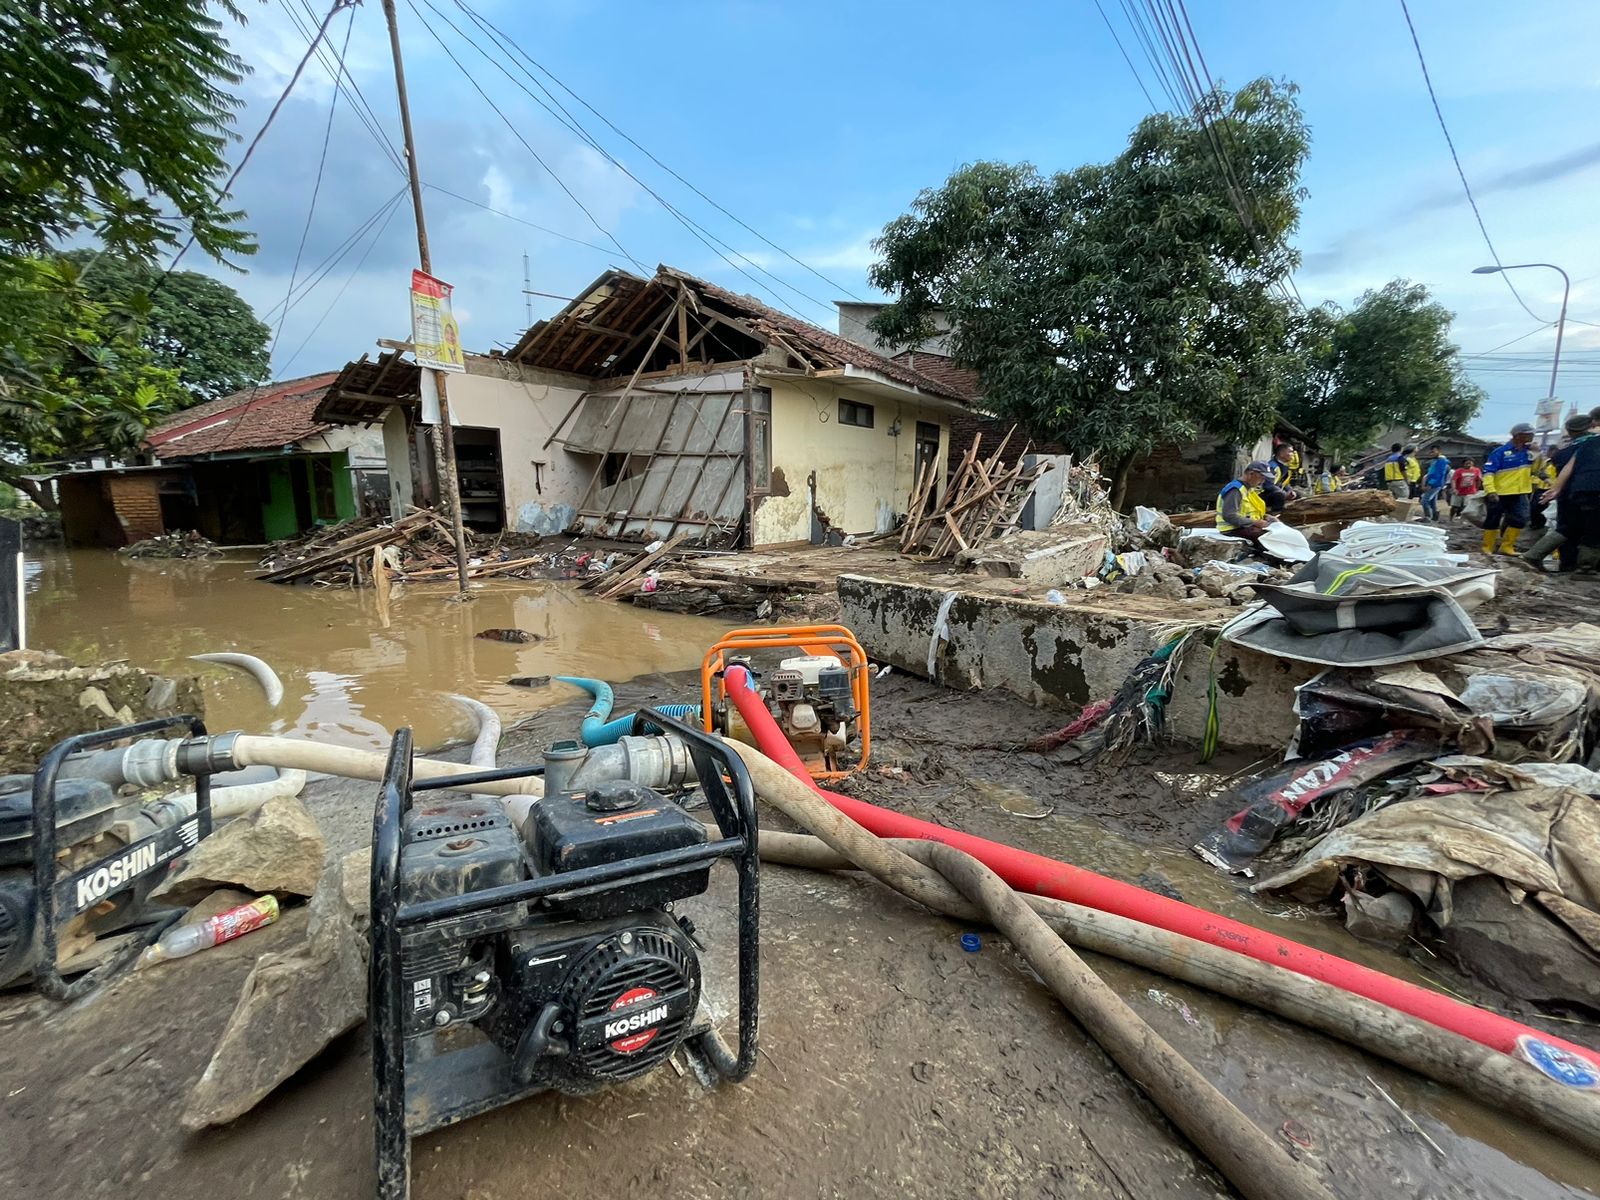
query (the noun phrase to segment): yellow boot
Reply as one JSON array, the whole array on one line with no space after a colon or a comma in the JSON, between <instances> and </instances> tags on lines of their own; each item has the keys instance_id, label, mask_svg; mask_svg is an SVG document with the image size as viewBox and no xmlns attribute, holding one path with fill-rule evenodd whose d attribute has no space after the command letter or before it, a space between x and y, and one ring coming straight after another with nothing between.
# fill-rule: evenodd
<instances>
[{"instance_id":1,"label":"yellow boot","mask_svg":"<svg viewBox=\"0 0 1600 1200\"><path fill-rule=\"evenodd\" d=\"M1504 532L1501 539L1498 553L1502 555L1514 555L1516 551L1516 544L1522 530L1508 527Z\"/></svg>"},{"instance_id":2,"label":"yellow boot","mask_svg":"<svg viewBox=\"0 0 1600 1200\"><path fill-rule=\"evenodd\" d=\"M1482 553L1487 556L1494 555L1501 531L1493 528L1486 528L1483 532Z\"/></svg>"}]
</instances>

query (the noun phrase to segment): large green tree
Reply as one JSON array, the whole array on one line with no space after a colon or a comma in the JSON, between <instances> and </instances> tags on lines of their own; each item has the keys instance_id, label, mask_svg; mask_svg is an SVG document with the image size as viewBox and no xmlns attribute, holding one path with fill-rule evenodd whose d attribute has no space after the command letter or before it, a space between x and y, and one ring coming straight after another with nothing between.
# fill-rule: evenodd
<instances>
[{"instance_id":1,"label":"large green tree","mask_svg":"<svg viewBox=\"0 0 1600 1200\"><path fill-rule=\"evenodd\" d=\"M0 278L0 312L25 301L30 308L29 329L36 341L27 360L0 358L0 481L20 490L48 511L54 508L51 490L32 479L31 465L82 456L94 450L123 455L137 448L150 425L188 399L175 370L158 366L141 340L142 326L126 313L85 299L77 285L77 267L65 258L19 259Z\"/></svg>"},{"instance_id":2,"label":"large green tree","mask_svg":"<svg viewBox=\"0 0 1600 1200\"><path fill-rule=\"evenodd\" d=\"M902 345L930 336L934 311L942 308L953 322L952 352L958 360L979 372L987 404L1037 437L1060 441L1079 455L1097 451L1112 469L1118 501L1129 464L1161 442L1191 436L1202 428L1245 442L1269 430L1281 392L1288 307L1275 288L1299 261L1289 242L1303 195L1298 180L1310 139L1292 86L1262 79L1231 93L1216 89L1190 114L1145 117L1116 159L1045 177L1031 165L982 162L959 169L942 187L921 192L910 212L890 223L875 244L881 255L871 281L896 299L873 322L879 336Z\"/></svg>"},{"instance_id":3,"label":"large green tree","mask_svg":"<svg viewBox=\"0 0 1600 1200\"><path fill-rule=\"evenodd\" d=\"M1346 458L1369 445L1382 430L1402 424L1431 432L1460 432L1480 409L1484 392L1464 374L1457 346L1449 339L1453 313L1432 299L1424 285L1396 279L1380 289L1366 292L1348 312L1331 303L1298 315L1291 332L1291 364L1286 381L1283 414L1337 458Z\"/></svg>"},{"instance_id":4,"label":"large green tree","mask_svg":"<svg viewBox=\"0 0 1600 1200\"><path fill-rule=\"evenodd\" d=\"M75 455L93 448L128 449L154 419L184 398L175 369L160 367L142 341L147 323L135 305L117 307L94 299L85 283L99 267L61 259L56 253L72 241L93 240L111 261L149 262L191 242L218 259L254 250L225 191L241 60L230 51L217 14L243 20L233 3L202 0L5 0L0 5L0 234L0 476L41 500L38 490L20 477L29 463Z\"/></svg>"},{"instance_id":5,"label":"large green tree","mask_svg":"<svg viewBox=\"0 0 1600 1200\"><path fill-rule=\"evenodd\" d=\"M166 275L147 262L98 255L95 251L75 250L64 256L78 266L84 292L95 303L126 312L142 326L141 340L157 365L174 369L195 402L214 399L249 387L266 378L270 368L268 351L271 329L257 318L248 303L228 284L200 272L176 271Z\"/></svg>"}]
</instances>

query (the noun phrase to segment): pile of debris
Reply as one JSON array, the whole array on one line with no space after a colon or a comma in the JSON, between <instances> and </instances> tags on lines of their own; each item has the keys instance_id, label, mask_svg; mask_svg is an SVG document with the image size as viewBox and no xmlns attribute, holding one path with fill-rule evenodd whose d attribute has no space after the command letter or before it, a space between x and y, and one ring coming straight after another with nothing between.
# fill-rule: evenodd
<instances>
[{"instance_id":1,"label":"pile of debris","mask_svg":"<svg viewBox=\"0 0 1600 1200\"><path fill-rule=\"evenodd\" d=\"M197 531L187 530L167 533L138 541L119 549L118 553L131 558L203 560L219 557L223 551Z\"/></svg>"},{"instance_id":2,"label":"pile of debris","mask_svg":"<svg viewBox=\"0 0 1600 1200\"><path fill-rule=\"evenodd\" d=\"M447 520L433 509L413 509L393 523L381 518L361 518L317 530L302 538L276 543L260 562L260 580L278 583L308 583L323 586L368 586L377 581L444 582L454 580L457 570L453 536ZM467 530L468 576L473 579L546 577L561 570L570 558L566 550L538 550L539 538L503 533L488 540Z\"/></svg>"},{"instance_id":3,"label":"pile of debris","mask_svg":"<svg viewBox=\"0 0 1600 1200\"><path fill-rule=\"evenodd\" d=\"M1411 502L1398 500L1387 491L1371 489L1354 489L1339 492L1309 495L1290 501L1279 515L1286 524L1306 528L1345 523L1362 518L1378 518L1390 520L1403 520L1409 511ZM1214 528L1216 520L1215 510L1208 509L1174 514L1168 516L1173 525L1186 529ZM1327 535L1328 541L1337 536L1337 531Z\"/></svg>"},{"instance_id":4,"label":"pile of debris","mask_svg":"<svg viewBox=\"0 0 1600 1200\"><path fill-rule=\"evenodd\" d=\"M1011 430L991 456L979 458L983 434L977 434L946 488L943 503L934 504L939 464L929 461L911 496L907 519L900 531L900 552L919 558L945 560L959 551L966 552L1013 529L1038 477L1050 467L1027 468L1028 447L1010 466L1003 463L1004 450L1015 430Z\"/></svg>"}]
</instances>

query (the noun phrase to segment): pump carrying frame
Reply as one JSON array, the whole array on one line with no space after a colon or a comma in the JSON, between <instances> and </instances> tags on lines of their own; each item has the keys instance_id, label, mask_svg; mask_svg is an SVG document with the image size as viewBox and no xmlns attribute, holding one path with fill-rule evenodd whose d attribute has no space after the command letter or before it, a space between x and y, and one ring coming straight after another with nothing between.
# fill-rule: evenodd
<instances>
[{"instance_id":1,"label":"pump carrying frame","mask_svg":"<svg viewBox=\"0 0 1600 1200\"><path fill-rule=\"evenodd\" d=\"M728 858L738 873L738 1045L736 1057L725 1054L712 1032L693 1038L718 1076L733 1083L745 1079L755 1067L758 1047L759 956L759 863L754 789L744 763L719 740L650 708L635 715L634 733L665 731L683 738L721 836L709 842L439 899L401 904L398 893L402 820L416 793L442 789L467 790L475 783L540 776L544 765L507 767L425 781L412 780L413 740L410 728L396 730L374 815L372 840L369 1005L374 1083L374 1129L378 1200L408 1200L411 1138L514 1101L541 1089L515 1083L509 1057L487 1040L440 1053L413 1052L404 1038L403 962L408 937L425 928L447 927L466 936L486 936L526 924L531 915L558 904L563 896Z\"/></svg>"},{"instance_id":2,"label":"pump carrying frame","mask_svg":"<svg viewBox=\"0 0 1600 1200\"><path fill-rule=\"evenodd\" d=\"M41 994L63 1003L81 998L135 959L145 947L135 938L111 958L68 984L58 969L58 935L60 927L81 914L84 908L75 902L76 885L115 863L130 861L139 865L136 871L118 874L120 881L96 892L96 902L109 900L187 852L212 832L209 774L196 774L196 814L130 845L122 846L110 857L79 869L65 879L58 878L57 784L65 760L74 753L185 726L194 738L206 737L206 727L200 716L186 714L157 718L66 738L48 751L35 772L32 791L32 863L34 894L33 936L35 987Z\"/></svg>"}]
</instances>

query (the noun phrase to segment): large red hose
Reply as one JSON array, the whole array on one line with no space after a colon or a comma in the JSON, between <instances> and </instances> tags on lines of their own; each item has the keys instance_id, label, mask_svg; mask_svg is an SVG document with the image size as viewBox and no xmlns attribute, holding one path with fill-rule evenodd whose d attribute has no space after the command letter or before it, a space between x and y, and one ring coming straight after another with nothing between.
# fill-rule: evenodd
<instances>
[{"instance_id":1,"label":"large red hose","mask_svg":"<svg viewBox=\"0 0 1600 1200\"><path fill-rule=\"evenodd\" d=\"M1600 1069L1600 1054L1491 1012L1196 907L1078 867L888 810L818 787L754 691L742 666L730 666L725 673L727 690L763 752L859 824L881 837L927 839L954 846L977 858L1018 890L1080 904L1202 941L1314 978L1429 1022L1504 1053L1516 1055L1518 1039L1526 1037L1577 1056Z\"/></svg>"}]
</instances>

